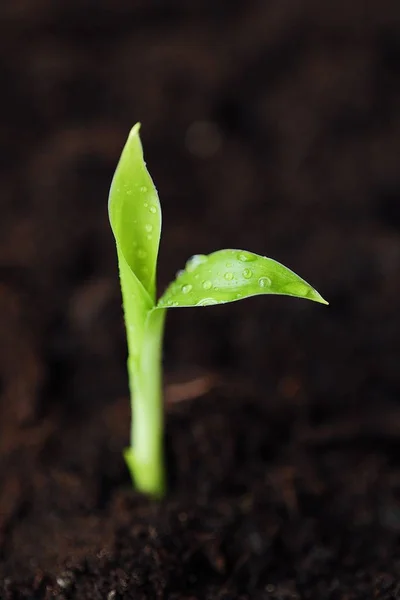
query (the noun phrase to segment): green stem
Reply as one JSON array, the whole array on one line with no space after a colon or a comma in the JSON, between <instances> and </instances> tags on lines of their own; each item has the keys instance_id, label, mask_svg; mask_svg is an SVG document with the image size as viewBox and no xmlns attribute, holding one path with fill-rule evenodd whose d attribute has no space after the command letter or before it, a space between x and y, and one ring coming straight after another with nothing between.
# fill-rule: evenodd
<instances>
[{"instance_id":1,"label":"green stem","mask_svg":"<svg viewBox=\"0 0 400 600\"><path fill-rule=\"evenodd\" d=\"M131 434L131 446L126 450L124 455L135 486L141 492L156 497L162 497L165 492L165 478L163 440L163 426L164 412L162 390L162 358L161 353L166 309L156 309L148 311L140 353L136 355L130 355L128 359L128 368L131 398L132 417Z\"/></svg>"}]
</instances>

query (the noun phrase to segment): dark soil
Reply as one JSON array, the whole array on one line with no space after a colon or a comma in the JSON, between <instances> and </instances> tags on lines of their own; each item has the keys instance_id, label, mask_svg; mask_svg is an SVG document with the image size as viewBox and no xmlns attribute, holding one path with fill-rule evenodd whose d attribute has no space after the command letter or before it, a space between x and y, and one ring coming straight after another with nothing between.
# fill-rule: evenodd
<instances>
[{"instance_id":1,"label":"dark soil","mask_svg":"<svg viewBox=\"0 0 400 600\"><path fill-rule=\"evenodd\" d=\"M400 320L398 303L400 260L400 1L353 1L165 2L16 0L0 4L0 195L1 199L0 242L0 599L126 600L131 599L400 599ZM161 194L164 222L158 285L162 289L191 254L227 247L247 248L283 261L313 283L331 303L329 308L285 298L257 298L223 307L170 312L163 355L166 378L166 442L170 480L168 497L158 505L132 492L121 453L128 441L130 415L125 368L126 354L115 252L107 218L107 190L125 136L135 120L141 120L147 161Z\"/></svg>"}]
</instances>

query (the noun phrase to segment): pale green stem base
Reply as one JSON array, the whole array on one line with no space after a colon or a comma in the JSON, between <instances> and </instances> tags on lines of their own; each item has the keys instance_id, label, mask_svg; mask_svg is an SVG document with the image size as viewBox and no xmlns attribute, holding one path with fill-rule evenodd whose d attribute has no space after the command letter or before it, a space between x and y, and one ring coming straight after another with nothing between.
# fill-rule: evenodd
<instances>
[{"instance_id":1,"label":"pale green stem base","mask_svg":"<svg viewBox=\"0 0 400 600\"><path fill-rule=\"evenodd\" d=\"M165 309L159 309L149 312L144 333L142 346L138 355L128 357L128 368L131 398L132 417L131 438L131 446L125 450L124 456L134 484L138 491L154 497L160 498L165 494L166 486L164 459L163 437L164 411L162 389L162 349L163 331L165 319Z\"/></svg>"}]
</instances>

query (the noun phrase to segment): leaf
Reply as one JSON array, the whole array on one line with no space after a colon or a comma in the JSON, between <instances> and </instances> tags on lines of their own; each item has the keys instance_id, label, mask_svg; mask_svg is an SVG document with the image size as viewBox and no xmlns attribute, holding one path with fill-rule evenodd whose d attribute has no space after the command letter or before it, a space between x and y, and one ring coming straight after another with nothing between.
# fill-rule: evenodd
<instances>
[{"instance_id":1,"label":"leaf","mask_svg":"<svg viewBox=\"0 0 400 600\"><path fill-rule=\"evenodd\" d=\"M157 192L145 164L139 134L140 125L136 124L130 132L113 178L110 190L108 206L110 221L116 243L129 352L129 356L135 360L139 357L145 333L146 315L154 307L155 297L155 275L161 227L161 211Z\"/></svg>"},{"instance_id":2,"label":"leaf","mask_svg":"<svg viewBox=\"0 0 400 600\"><path fill-rule=\"evenodd\" d=\"M155 285L156 267L161 228L161 210L157 191L147 170L143 157L143 152L139 134L140 124L136 124L131 130L124 148L112 181L109 197L108 209L110 221L117 245L119 260L123 258L130 269L154 303L155 299ZM121 277L121 283L124 288L124 283Z\"/></svg>"},{"instance_id":3,"label":"leaf","mask_svg":"<svg viewBox=\"0 0 400 600\"><path fill-rule=\"evenodd\" d=\"M184 271L180 272L175 280L167 289L159 301L157 307L169 308L174 307L206 306L236 301L252 296L263 294L278 294L304 298L326 304L327 303L314 288L289 269L274 260L245 251L229 249L215 252L207 256L203 255L198 255L189 260Z\"/></svg>"}]
</instances>

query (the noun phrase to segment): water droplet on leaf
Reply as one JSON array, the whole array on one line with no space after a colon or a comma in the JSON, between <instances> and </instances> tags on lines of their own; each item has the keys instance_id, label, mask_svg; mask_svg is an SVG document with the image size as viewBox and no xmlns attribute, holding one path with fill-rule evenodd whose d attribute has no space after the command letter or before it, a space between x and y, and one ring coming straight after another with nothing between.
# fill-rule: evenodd
<instances>
[{"instance_id":1,"label":"water droplet on leaf","mask_svg":"<svg viewBox=\"0 0 400 600\"><path fill-rule=\"evenodd\" d=\"M229 272L225 273L224 277L227 281L231 281L233 278L233 274L232 272Z\"/></svg>"},{"instance_id":2,"label":"water droplet on leaf","mask_svg":"<svg viewBox=\"0 0 400 600\"><path fill-rule=\"evenodd\" d=\"M145 186L141 186L140 189L141 192L143 193L147 192L147 187Z\"/></svg>"},{"instance_id":3,"label":"water droplet on leaf","mask_svg":"<svg viewBox=\"0 0 400 600\"><path fill-rule=\"evenodd\" d=\"M151 206L150 205L149 210L152 214L154 214L158 211L157 210L155 206Z\"/></svg>"},{"instance_id":4,"label":"water droplet on leaf","mask_svg":"<svg viewBox=\"0 0 400 600\"><path fill-rule=\"evenodd\" d=\"M145 228L146 232L150 233L151 231L152 233L153 228L154 227L150 224L145 224Z\"/></svg>"},{"instance_id":5,"label":"water droplet on leaf","mask_svg":"<svg viewBox=\"0 0 400 600\"><path fill-rule=\"evenodd\" d=\"M250 279L252 277L253 273L251 270L252 269L244 269L243 273L242 273L244 278L246 279Z\"/></svg>"},{"instance_id":6,"label":"water droplet on leaf","mask_svg":"<svg viewBox=\"0 0 400 600\"><path fill-rule=\"evenodd\" d=\"M191 272L200 264L207 262L208 258L204 255L194 255L187 261L186 266L186 271Z\"/></svg>"},{"instance_id":7,"label":"water droplet on leaf","mask_svg":"<svg viewBox=\"0 0 400 600\"><path fill-rule=\"evenodd\" d=\"M182 289L181 287L183 293L185 294L189 293L192 289L192 285L188 284L184 285L183 284Z\"/></svg>"},{"instance_id":8,"label":"water droplet on leaf","mask_svg":"<svg viewBox=\"0 0 400 600\"><path fill-rule=\"evenodd\" d=\"M197 302L196 306L208 306L218 304L218 301L212 298L205 298Z\"/></svg>"},{"instance_id":9,"label":"water droplet on leaf","mask_svg":"<svg viewBox=\"0 0 400 600\"><path fill-rule=\"evenodd\" d=\"M207 280L203 282L203 288L207 290L211 288L212 286L212 282L209 280Z\"/></svg>"},{"instance_id":10,"label":"water droplet on leaf","mask_svg":"<svg viewBox=\"0 0 400 600\"><path fill-rule=\"evenodd\" d=\"M242 262L250 262L255 261L257 257L249 252L243 251L238 254L238 259Z\"/></svg>"},{"instance_id":11,"label":"water droplet on leaf","mask_svg":"<svg viewBox=\"0 0 400 600\"><path fill-rule=\"evenodd\" d=\"M140 259L145 259L147 257L147 253L144 249L140 248L139 250L138 248L137 254Z\"/></svg>"},{"instance_id":12,"label":"water droplet on leaf","mask_svg":"<svg viewBox=\"0 0 400 600\"><path fill-rule=\"evenodd\" d=\"M271 286L272 282L268 277L261 277L258 281L258 285L262 288Z\"/></svg>"}]
</instances>

